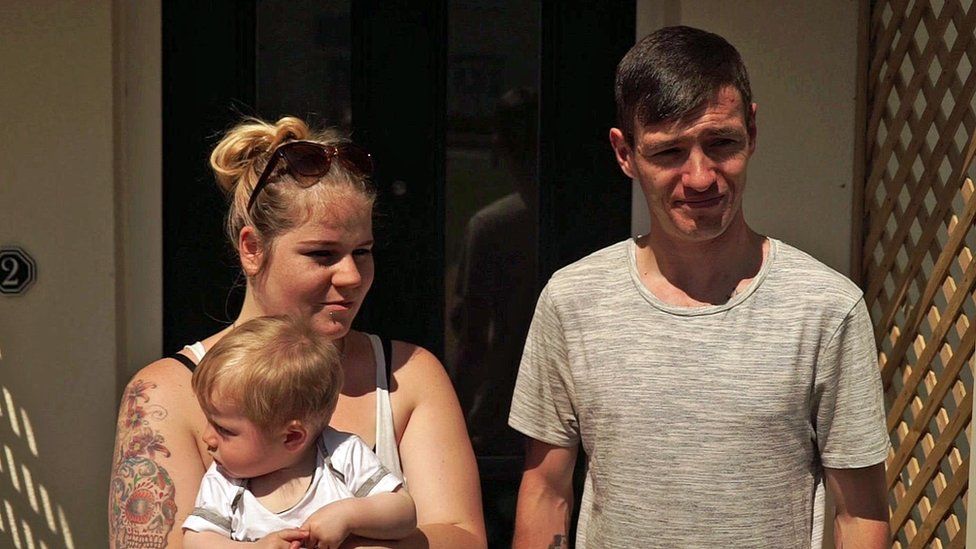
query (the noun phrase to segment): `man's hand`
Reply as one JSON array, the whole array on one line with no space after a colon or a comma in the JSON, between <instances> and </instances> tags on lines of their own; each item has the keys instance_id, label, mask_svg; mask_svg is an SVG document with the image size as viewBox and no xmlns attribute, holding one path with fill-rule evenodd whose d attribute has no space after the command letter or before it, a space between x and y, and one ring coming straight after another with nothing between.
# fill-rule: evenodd
<instances>
[{"instance_id":1,"label":"man's hand","mask_svg":"<svg viewBox=\"0 0 976 549\"><path fill-rule=\"evenodd\" d=\"M825 469L827 486L835 501L836 509L834 537L837 549L885 548L890 547L890 537L885 487L885 463L869 467L854 469Z\"/></svg>"},{"instance_id":2,"label":"man's hand","mask_svg":"<svg viewBox=\"0 0 976 549\"><path fill-rule=\"evenodd\" d=\"M349 507L343 504L349 500L339 500L323 507L311 515L300 528L309 532L306 544L308 548L326 549L337 549L350 534L351 517L349 515Z\"/></svg>"}]
</instances>

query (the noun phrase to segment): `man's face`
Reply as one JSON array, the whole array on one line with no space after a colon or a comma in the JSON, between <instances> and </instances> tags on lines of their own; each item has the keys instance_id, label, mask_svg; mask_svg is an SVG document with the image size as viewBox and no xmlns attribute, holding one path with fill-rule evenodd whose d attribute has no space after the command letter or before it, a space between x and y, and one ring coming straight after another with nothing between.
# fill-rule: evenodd
<instances>
[{"instance_id":1,"label":"man's face","mask_svg":"<svg viewBox=\"0 0 976 549\"><path fill-rule=\"evenodd\" d=\"M610 137L619 163L625 174L639 182L643 190L650 214L652 231L663 231L668 239L674 242L705 242L721 236L733 224L744 224L741 211L742 196L745 186L748 161L756 147L755 105L744 106L737 90L730 86L720 90L713 100L682 120L665 121L644 126L635 123L633 147L628 143L619 129L612 129ZM750 109L750 123L746 123L746 108Z\"/></svg>"}]
</instances>

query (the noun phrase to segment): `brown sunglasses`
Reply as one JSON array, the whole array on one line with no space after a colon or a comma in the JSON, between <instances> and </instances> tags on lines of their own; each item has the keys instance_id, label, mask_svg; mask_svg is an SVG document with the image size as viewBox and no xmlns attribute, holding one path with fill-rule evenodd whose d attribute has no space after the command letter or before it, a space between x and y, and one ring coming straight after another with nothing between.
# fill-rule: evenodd
<instances>
[{"instance_id":1,"label":"brown sunglasses","mask_svg":"<svg viewBox=\"0 0 976 549\"><path fill-rule=\"evenodd\" d=\"M247 210L251 210L259 194L267 185L280 159L284 160L289 172L300 186L305 187L311 186L328 173L334 159L339 161L343 166L357 175L368 177L372 175L374 169L371 154L364 149L350 143L335 145L327 145L310 141L297 140L285 143L276 148L256 184L249 199Z\"/></svg>"}]
</instances>

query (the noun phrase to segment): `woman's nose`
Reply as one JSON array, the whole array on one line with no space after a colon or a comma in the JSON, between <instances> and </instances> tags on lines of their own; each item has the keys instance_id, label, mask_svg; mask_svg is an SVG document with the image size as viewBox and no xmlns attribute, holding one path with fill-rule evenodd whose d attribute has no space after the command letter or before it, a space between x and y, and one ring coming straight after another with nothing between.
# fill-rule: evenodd
<instances>
[{"instance_id":1,"label":"woman's nose","mask_svg":"<svg viewBox=\"0 0 976 549\"><path fill-rule=\"evenodd\" d=\"M333 276L332 282L334 286L340 286L353 287L357 286L361 283L362 279L359 267L352 255L345 255L335 266L336 270Z\"/></svg>"}]
</instances>

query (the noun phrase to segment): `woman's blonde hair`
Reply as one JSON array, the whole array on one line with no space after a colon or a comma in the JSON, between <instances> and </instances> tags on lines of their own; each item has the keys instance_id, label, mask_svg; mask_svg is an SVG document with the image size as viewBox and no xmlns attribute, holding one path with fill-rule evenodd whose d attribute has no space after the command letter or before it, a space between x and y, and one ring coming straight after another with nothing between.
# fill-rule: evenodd
<instances>
[{"instance_id":1,"label":"woman's blonde hair","mask_svg":"<svg viewBox=\"0 0 976 549\"><path fill-rule=\"evenodd\" d=\"M312 141L327 145L336 145L349 142L333 130L313 131L305 122L296 117L285 116L273 124L256 118L249 118L227 131L210 156L210 162L218 185L228 199L229 207L225 225L227 237L238 252L238 238L242 227L250 226L255 229L265 255L265 266L276 237L308 220L325 206L348 208L364 208L370 212L376 196L366 176L352 172L339 162L332 162L329 172L313 185L298 185L282 161L271 175L267 185L259 194L250 211L247 206L259 177L278 146L289 141L298 140ZM348 202L351 197L360 202Z\"/></svg>"},{"instance_id":2,"label":"woman's blonde hair","mask_svg":"<svg viewBox=\"0 0 976 549\"><path fill-rule=\"evenodd\" d=\"M203 410L210 414L216 410L215 403L233 408L263 430L270 431L284 426L293 420L300 420L316 432L327 425L335 408L343 379L339 353L334 344L316 333L305 320L285 316L255 318L235 328L216 343L205 355L192 375L192 388Z\"/></svg>"}]
</instances>

